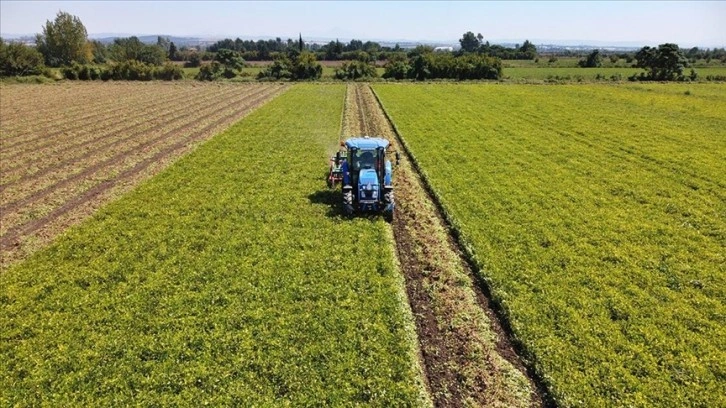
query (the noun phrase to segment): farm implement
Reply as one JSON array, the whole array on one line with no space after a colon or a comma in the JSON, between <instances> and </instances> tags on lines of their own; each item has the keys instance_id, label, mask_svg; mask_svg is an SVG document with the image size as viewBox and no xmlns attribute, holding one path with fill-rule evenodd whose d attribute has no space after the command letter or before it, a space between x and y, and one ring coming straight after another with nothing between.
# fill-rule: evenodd
<instances>
[{"instance_id":1,"label":"farm implement","mask_svg":"<svg viewBox=\"0 0 726 408\"><path fill-rule=\"evenodd\" d=\"M344 211L348 215L352 215L357 212L381 212L390 218L394 209L394 200L392 180L392 164L386 157L386 150L390 145L387 139L365 136L350 138L341 143L341 148L330 160L330 168L327 180L329 188L334 189L338 184L342 185ZM399 152L396 152L396 161L400 160Z\"/></svg>"}]
</instances>

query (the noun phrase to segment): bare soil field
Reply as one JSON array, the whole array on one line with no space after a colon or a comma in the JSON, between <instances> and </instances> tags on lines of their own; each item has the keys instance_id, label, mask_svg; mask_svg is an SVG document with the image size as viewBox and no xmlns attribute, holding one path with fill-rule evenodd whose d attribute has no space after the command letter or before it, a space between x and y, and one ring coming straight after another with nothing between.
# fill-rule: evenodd
<instances>
[{"instance_id":1,"label":"bare soil field","mask_svg":"<svg viewBox=\"0 0 726 408\"><path fill-rule=\"evenodd\" d=\"M0 115L0 268L4 269L43 246L67 228L92 214L100 206L165 168L168 164L285 90L285 86L273 84L125 83L66 83L57 85L6 85L1 88Z\"/></svg>"}]
</instances>

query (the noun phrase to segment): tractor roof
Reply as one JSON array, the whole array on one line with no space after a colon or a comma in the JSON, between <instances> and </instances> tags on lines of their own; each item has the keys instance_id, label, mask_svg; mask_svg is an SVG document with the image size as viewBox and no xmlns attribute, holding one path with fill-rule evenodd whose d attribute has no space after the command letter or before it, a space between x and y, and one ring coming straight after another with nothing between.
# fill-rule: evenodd
<instances>
[{"instance_id":1,"label":"tractor roof","mask_svg":"<svg viewBox=\"0 0 726 408\"><path fill-rule=\"evenodd\" d=\"M348 149L354 148L363 150L376 149L380 147L387 148L389 144L388 140L381 138L364 136L366 137L360 137L350 138L346 140L345 144Z\"/></svg>"}]
</instances>

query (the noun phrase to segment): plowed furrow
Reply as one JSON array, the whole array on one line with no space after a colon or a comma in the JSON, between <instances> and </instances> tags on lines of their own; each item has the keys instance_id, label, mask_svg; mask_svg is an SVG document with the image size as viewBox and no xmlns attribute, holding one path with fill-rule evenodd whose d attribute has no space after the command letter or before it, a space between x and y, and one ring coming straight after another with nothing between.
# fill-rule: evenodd
<instances>
[{"instance_id":1,"label":"plowed furrow","mask_svg":"<svg viewBox=\"0 0 726 408\"><path fill-rule=\"evenodd\" d=\"M118 126L123 126L127 123L142 118L155 108L161 110L165 106L174 106L185 100L195 98L192 94L186 92L172 96L157 93L147 97L143 96L127 100L120 99L116 101L115 105L119 105L117 109L107 112L103 108L89 105L85 106L84 110L92 109L94 113L86 117L70 117L64 127L52 126L47 130L54 129L49 134L44 131L30 131L37 136L12 146L5 146L4 155L16 156L63 144L65 140L70 138L77 142L80 136L73 131L81 128L86 133L91 133L95 130ZM133 112L129 112L129 105L135 108ZM102 117L102 121L95 120Z\"/></svg>"},{"instance_id":2,"label":"plowed furrow","mask_svg":"<svg viewBox=\"0 0 726 408\"><path fill-rule=\"evenodd\" d=\"M112 106L116 104L118 99L125 99L129 95L148 96L152 91L141 94L134 87L127 87L120 92L115 91L119 87L109 84L108 86L113 87L116 100L109 100L106 94L93 91L94 88L86 86L87 90L83 92L78 92L85 87L77 83L73 83L73 97L55 94L49 98L47 92L33 91L22 95L22 99L17 95L10 94L10 98L21 100L2 103L3 117L7 121L12 122L23 120L35 129L61 122L67 117L72 117L85 110L85 106L90 105L99 106ZM67 106L68 109L58 112L56 106ZM14 131L25 130L20 127L8 127ZM78 104L81 100L84 104Z\"/></svg>"},{"instance_id":3,"label":"plowed furrow","mask_svg":"<svg viewBox=\"0 0 726 408\"><path fill-rule=\"evenodd\" d=\"M37 202L55 191L70 185L79 183L80 181L89 177L102 169L107 169L121 162L129 153L129 151L142 151L158 143L162 143L166 140L174 138L177 133L191 125L207 119L225 110L224 106L229 105L230 101L221 100L208 108L214 111L202 118L190 117L187 121L181 122L175 122L173 128L155 137L135 145L130 149L113 156L107 159L85 168L81 171L69 177L39 189L31 189L32 192L28 195L0 206L0 213L7 214L18 210L19 208L24 207L31 203ZM239 101L243 103L244 96L240 96ZM231 102L236 103L237 99Z\"/></svg>"},{"instance_id":4,"label":"plowed furrow","mask_svg":"<svg viewBox=\"0 0 726 408\"><path fill-rule=\"evenodd\" d=\"M15 149L26 147L40 140L64 134L76 127L80 123L93 123L95 118L112 118L121 112L128 113L128 105L141 101L152 101L157 102L164 99L155 99L165 95L152 94L151 98L145 94L132 94L130 99L117 96L108 102L98 105L84 101L80 106L75 104L61 115L48 119L41 125L28 118L18 125L17 128L5 127L5 143L4 150L11 152ZM83 116L75 116L80 112L90 111L91 112ZM115 107L109 111L108 107ZM9 119L7 123L12 123Z\"/></svg>"},{"instance_id":5,"label":"plowed furrow","mask_svg":"<svg viewBox=\"0 0 726 408\"><path fill-rule=\"evenodd\" d=\"M117 190L130 188L138 179L140 174L147 174L150 168L155 168L155 173L165 166L171 157L176 157L189 149L193 144L206 138L227 126L233 121L253 110L257 107L284 91L286 87L275 86L270 88L263 94L251 100L243 101L229 109L220 109L202 119L199 123L205 123L207 119L212 118L210 123L194 130L186 137L171 144L162 147L152 155L144 158L122 171L114 179L106 180L67 200L44 216L9 229L0 239L0 252L3 256L3 265L23 256L23 241L32 236L36 236L42 241L47 242L58 234L57 230L48 231L49 226L60 224L64 228L75 223L100 206L101 202ZM75 214L80 209L80 214ZM37 235L42 232L42 236Z\"/></svg>"},{"instance_id":6,"label":"plowed furrow","mask_svg":"<svg viewBox=\"0 0 726 408\"><path fill-rule=\"evenodd\" d=\"M157 116L153 116L143 121L138 121L132 126L115 129L109 134L99 134L90 140L83 140L65 146L55 151L34 153L43 157L56 157L56 160L43 161L36 167L31 170L27 165L28 160L21 158L23 163L8 169L4 169L4 184L0 184L0 193L11 187L26 181L41 178L53 172L56 177L61 177L65 174L64 167L79 167L79 163L84 163L90 158L100 153L109 152L125 143L132 142L148 131L148 128L155 125L159 126L183 112L195 111L200 108L207 107L209 101L217 99L223 101L229 94L216 95L210 94L204 99L196 100L193 105L187 106L181 105L176 109L169 111L165 109L166 113ZM265 90L259 87L255 92L242 94L239 96L254 97ZM25 174L15 179L11 178L24 169ZM94 146L101 141L108 142ZM72 155L78 151L80 155ZM132 119L128 123L135 123ZM227 93L233 93L232 89ZM127 149L133 146L127 145ZM124 137L118 138L121 134Z\"/></svg>"}]
</instances>

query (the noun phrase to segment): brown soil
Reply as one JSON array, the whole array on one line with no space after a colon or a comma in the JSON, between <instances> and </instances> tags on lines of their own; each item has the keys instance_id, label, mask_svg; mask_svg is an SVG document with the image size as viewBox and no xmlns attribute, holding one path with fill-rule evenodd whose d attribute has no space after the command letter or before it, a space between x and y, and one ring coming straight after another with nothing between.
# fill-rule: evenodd
<instances>
[{"instance_id":1,"label":"brown soil","mask_svg":"<svg viewBox=\"0 0 726 408\"><path fill-rule=\"evenodd\" d=\"M167 123L182 114L188 109L188 105L170 102L174 109L164 109L164 113L160 115L154 115L151 110L142 108L145 112L136 118L122 119L116 123L105 121L100 121L91 125L81 122L75 123L75 128L68 130L68 134L74 136L47 136L52 139L45 145L33 147L33 155L43 159L30 168L26 167L28 159L21 151L11 153L16 157L12 160L13 164L4 163L3 168L3 178L0 193L8 187L26 180L42 177L45 174L52 172L57 175L64 165L72 165L79 162L84 162L92 155L102 154L124 143L132 143L138 139L151 128ZM196 108L200 109L212 102L217 98L225 97L225 94L215 95L211 94L190 103Z\"/></svg>"},{"instance_id":2,"label":"brown soil","mask_svg":"<svg viewBox=\"0 0 726 408\"><path fill-rule=\"evenodd\" d=\"M126 129L116 129L99 137L114 140L86 152L81 146L73 150L84 152L71 160L63 160L71 153L65 148L56 149L56 154L42 158L46 161L35 174L21 175L20 179L3 185L0 215L2 234L0 238L0 253L2 270L44 246L67 228L85 219L103 205L164 168L180 156L285 90L286 86L272 85L230 85L223 87L206 87L180 90L187 95L179 98L176 104L170 104L149 114L147 122L153 124L135 132L138 123L128 122ZM164 102L165 93L158 91L171 89L159 85L155 97ZM134 114L138 107L132 103L126 105L128 114ZM47 179L57 171L62 174L48 185ZM202 105L193 102L195 98L213 101ZM15 190L14 183L27 184L25 189ZM124 146L119 152L110 148ZM113 139L118 135L124 135L122 140ZM87 109L75 110L81 115ZM104 91L99 86L95 92ZM119 96L108 94L106 98ZM191 102L179 108L187 100ZM49 92L48 97L52 99L53 93ZM147 88L151 94L154 88ZM73 166L66 166L72 160ZM63 105L54 109L64 109ZM33 156L26 159L32 162ZM6 186L12 195L5 191Z\"/></svg>"},{"instance_id":3,"label":"brown soil","mask_svg":"<svg viewBox=\"0 0 726 408\"><path fill-rule=\"evenodd\" d=\"M139 122L130 126L132 121L127 122L124 128L113 131L107 134L102 133L91 140L61 148L43 155L47 160L47 164L36 165L37 171L28 170L17 179L3 183L0 187L0 192L28 180L36 180L52 173L55 179L61 179L71 174L76 173L73 178L83 177L94 172L119 162L131 151L142 149L162 139L160 138L148 139L140 145L136 144L150 133L150 128L172 122L172 118L178 117L185 112L198 110L202 111L207 110L211 107L228 106L229 101L224 99L220 96L214 104L204 99L199 103L183 105L179 108L170 110L166 113ZM255 98L260 94L269 90L261 88L247 94L241 95L244 99ZM116 156L108 160L92 165L92 161L99 157L107 157L112 154ZM58 188L74 180L70 179L48 186L48 188ZM83 172L77 173L78 163L84 163ZM5 179L14 169L3 169ZM23 200L29 202L36 201L37 197L30 196ZM92 147L93 142L104 142L100 146ZM196 121L203 121L204 117L196 118L187 118ZM14 204L1 202L3 206L11 206ZM178 118L173 124L181 123ZM165 135L174 134L168 131ZM212 95L210 100L216 97ZM18 167L24 167L21 163ZM122 150L116 153L118 149Z\"/></svg>"},{"instance_id":4,"label":"brown soil","mask_svg":"<svg viewBox=\"0 0 726 408\"><path fill-rule=\"evenodd\" d=\"M122 112L128 115L128 105L133 104L139 108L145 108L145 104L156 102L153 88L139 89L113 83L102 93L94 85L77 86L67 89L46 85L45 94L32 90L26 94L15 96L23 99L2 102L3 114L4 149L8 151L41 140L46 140L76 126L80 123L93 124L99 119L123 119L118 113ZM67 109L59 110L57 106L65 106ZM69 95L75 95L75 99L69 99ZM108 98L109 94L113 94L113 98ZM89 113L89 106L94 107Z\"/></svg>"},{"instance_id":5,"label":"brown soil","mask_svg":"<svg viewBox=\"0 0 726 408\"><path fill-rule=\"evenodd\" d=\"M544 406L543 400L534 382L529 378L522 363L480 286L480 282L463 256L446 223L403 149L399 147L399 138L368 85L350 85L343 133L347 135L364 134L386 137L402 155L402 163L394 169L396 208L392 225L397 247L397 253L406 283L406 289L415 320L429 391L436 406L447 407L472 406Z\"/></svg>"},{"instance_id":6,"label":"brown soil","mask_svg":"<svg viewBox=\"0 0 726 408\"><path fill-rule=\"evenodd\" d=\"M25 137L12 144L8 143L5 147L5 152L14 155L22 155L30 151L37 151L50 147L58 146L57 141L71 138L75 141L84 142L79 136L86 134L92 137L97 129L108 129L117 127L122 128L130 122L135 122L139 119L149 115L149 111L155 107L149 101L155 102L155 98L147 98L143 100L124 100L122 105L117 101L113 109L104 110L102 106L98 108L98 112L87 115L74 117L72 112L69 112L65 123L61 119L44 127L36 129L26 129ZM164 103L170 106L183 106L182 102L188 99L188 95L181 94L169 98ZM137 108L134 112L128 112L128 105L131 101ZM65 146L71 148L74 146Z\"/></svg>"}]
</instances>

